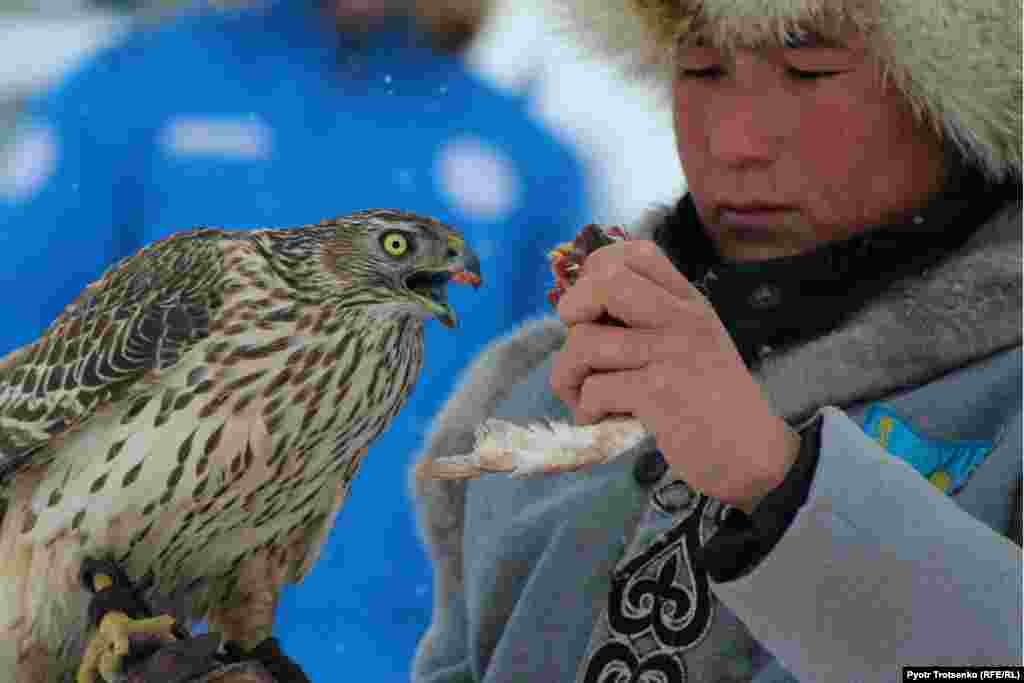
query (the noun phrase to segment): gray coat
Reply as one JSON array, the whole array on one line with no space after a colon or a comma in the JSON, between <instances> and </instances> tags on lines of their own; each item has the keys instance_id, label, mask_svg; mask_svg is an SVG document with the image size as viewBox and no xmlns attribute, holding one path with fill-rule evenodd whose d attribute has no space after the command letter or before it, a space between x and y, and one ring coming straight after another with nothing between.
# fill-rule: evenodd
<instances>
[{"instance_id":1,"label":"gray coat","mask_svg":"<svg viewBox=\"0 0 1024 683\"><path fill-rule=\"evenodd\" d=\"M904 664L1021 664L1022 551L1004 535L1018 513L1021 472L1021 205L1016 203L995 215L956 255L918 279L900 282L830 334L767 358L756 372L776 411L795 425L817 414L823 419L819 460L808 499L781 540L750 574L717 584L689 560L693 547L715 533L723 506L666 475L658 482L643 482L632 470L643 448L585 472L517 480L494 474L468 482L419 482L415 484L421 527L435 565L434 620L416 655L415 681L591 681L629 659L650 670L677 670L685 681L894 681ZM528 325L484 352L437 419L424 459L471 451L474 427L489 416L524 423L546 417L569 419L568 409L548 389L550 355L564 340L564 327L550 319ZM983 459L962 488L948 496L878 443L892 437L890 449L937 453L974 447ZM864 428L871 407L885 411L886 436L876 440Z\"/></svg>"}]
</instances>

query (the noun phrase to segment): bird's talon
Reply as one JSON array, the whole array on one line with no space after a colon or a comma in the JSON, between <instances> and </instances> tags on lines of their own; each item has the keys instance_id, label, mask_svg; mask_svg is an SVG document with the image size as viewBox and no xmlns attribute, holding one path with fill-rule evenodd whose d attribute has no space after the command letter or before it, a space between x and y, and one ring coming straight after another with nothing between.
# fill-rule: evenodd
<instances>
[{"instance_id":1,"label":"bird's talon","mask_svg":"<svg viewBox=\"0 0 1024 683\"><path fill-rule=\"evenodd\" d=\"M167 615L149 618L133 619L122 612L113 611L105 615L87 647L76 677L76 683L94 683L98 680L113 681L121 671L124 659L130 655L133 644L137 643L141 646L150 645L159 645L177 640L174 630L175 622L174 617Z\"/></svg>"},{"instance_id":2,"label":"bird's talon","mask_svg":"<svg viewBox=\"0 0 1024 683\"><path fill-rule=\"evenodd\" d=\"M100 631L117 644L127 647L132 636L153 636L162 638L172 641L176 639L172 631L175 621L174 617L167 615L141 619L133 619L120 612L111 612L104 617L100 626Z\"/></svg>"}]
</instances>

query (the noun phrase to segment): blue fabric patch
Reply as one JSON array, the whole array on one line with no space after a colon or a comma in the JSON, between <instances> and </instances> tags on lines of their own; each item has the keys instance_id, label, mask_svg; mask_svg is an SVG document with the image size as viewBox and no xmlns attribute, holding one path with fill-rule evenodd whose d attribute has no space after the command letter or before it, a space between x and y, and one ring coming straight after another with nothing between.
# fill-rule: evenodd
<instances>
[{"instance_id":1,"label":"blue fabric patch","mask_svg":"<svg viewBox=\"0 0 1024 683\"><path fill-rule=\"evenodd\" d=\"M865 415L864 432L875 439L889 453L907 462L939 488L947 493L955 493L964 485L972 472L985 458L993 448L993 442L985 440L945 440L930 438L919 433L905 420L883 404L873 404Z\"/></svg>"}]
</instances>

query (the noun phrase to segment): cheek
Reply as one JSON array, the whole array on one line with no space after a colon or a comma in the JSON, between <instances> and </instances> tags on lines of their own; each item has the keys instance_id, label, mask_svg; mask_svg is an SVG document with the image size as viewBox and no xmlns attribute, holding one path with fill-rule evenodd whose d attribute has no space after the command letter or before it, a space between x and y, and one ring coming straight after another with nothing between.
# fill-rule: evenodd
<instances>
[{"instance_id":1,"label":"cheek","mask_svg":"<svg viewBox=\"0 0 1024 683\"><path fill-rule=\"evenodd\" d=\"M808 171L807 176L823 181L848 181L857 177L858 173L866 167L877 167L877 158L883 158L890 143L890 125L876 103L860 101L853 92L830 89L810 98L804 108L797 134L791 141L792 156Z\"/></svg>"},{"instance_id":2,"label":"cheek","mask_svg":"<svg viewBox=\"0 0 1024 683\"><path fill-rule=\"evenodd\" d=\"M677 154L685 169L690 169L695 164L700 164L700 155L699 150L703 146L702 139L706 139L701 132L704 128L704 124L700 119L700 113L705 109L692 92L687 94L685 98L681 93L681 88L676 84L673 89L673 122L676 144Z\"/></svg>"},{"instance_id":3,"label":"cheek","mask_svg":"<svg viewBox=\"0 0 1024 683\"><path fill-rule=\"evenodd\" d=\"M877 84L860 83L845 87L837 80L835 88L824 89L810 102L800 123L799 133L792 141L790 161L797 167L793 177L800 177L810 216L822 229L826 238L840 236L843 228L891 220L918 207L940 185L943 160L942 147L923 123L918 122L901 97L892 91L882 92Z\"/></svg>"},{"instance_id":4,"label":"cheek","mask_svg":"<svg viewBox=\"0 0 1024 683\"><path fill-rule=\"evenodd\" d=\"M685 99L680 95L678 86L674 90L673 122L677 155L685 176L688 190L691 192L702 219L707 220L699 199L708 195L703 186L713 178L708 131L708 122L704 118L703 112L708 111L709 101L696 89L688 89Z\"/></svg>"}]
</instances>

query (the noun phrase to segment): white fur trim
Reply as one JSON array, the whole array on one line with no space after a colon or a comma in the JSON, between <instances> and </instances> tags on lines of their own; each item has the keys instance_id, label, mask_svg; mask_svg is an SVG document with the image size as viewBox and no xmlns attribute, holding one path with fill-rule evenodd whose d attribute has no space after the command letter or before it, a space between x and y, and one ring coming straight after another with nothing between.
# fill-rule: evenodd
<instances>
[{"instance_id":1,"label":"white fur trim","mask_svg":"<svg viewBox=\"0 0 1024 683\"><path fill-rule=\"evenodd\" d=\"M559 0L571 25L592 50L619 60L635 75L648 76L666 85L671 82L673 53L679 37L686 34L697 10L716 41L726 46L778 41L785 31L798 25L822 26L834 17L851 22L868 36L870 49L916 110L926 114L968 158L994 178L1021 173L1022 123L1021 103L1022 73L1021 0L654 0Z\"/></svg>"}]
</instances>

